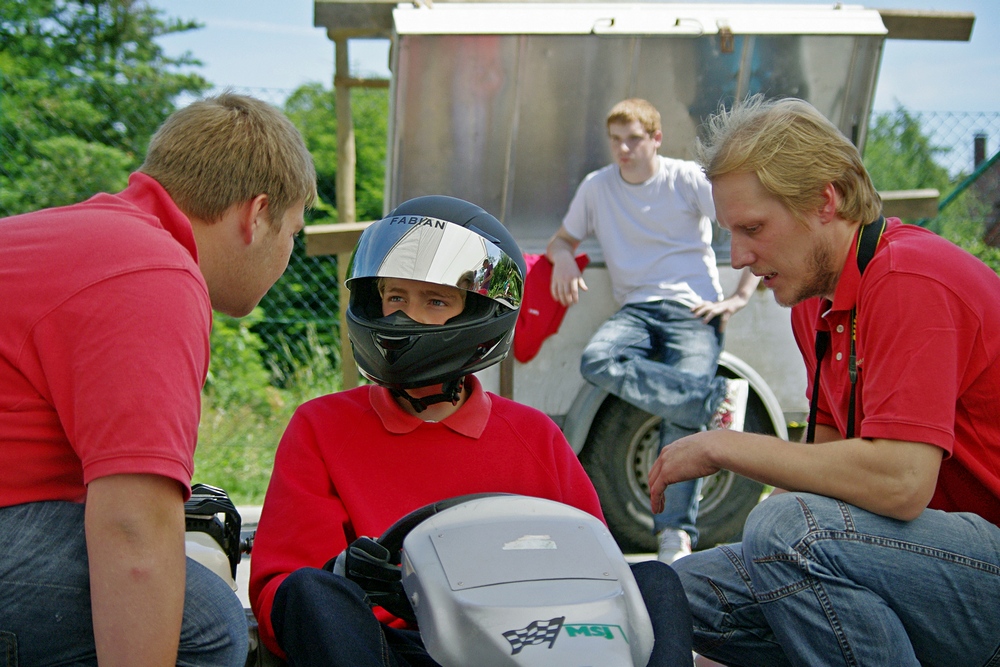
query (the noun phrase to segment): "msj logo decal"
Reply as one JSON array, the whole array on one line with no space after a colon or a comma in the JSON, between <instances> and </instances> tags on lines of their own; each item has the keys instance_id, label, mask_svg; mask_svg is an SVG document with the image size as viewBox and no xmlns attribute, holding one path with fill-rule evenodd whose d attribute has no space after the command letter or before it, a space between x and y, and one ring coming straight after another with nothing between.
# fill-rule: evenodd
<instances>
[{"instance_id":1,"label":"msj logo decal","mask_svg":"<svg viewBox=\"0 0 1000 667\"><path fill-rule=\"evenodd\" d=\"M629 640L620 625L591 624L565 624L568 638L581 637L596 637L611 640L615 640L615 630L627 644Z\"/></svg>"}]
</instances>

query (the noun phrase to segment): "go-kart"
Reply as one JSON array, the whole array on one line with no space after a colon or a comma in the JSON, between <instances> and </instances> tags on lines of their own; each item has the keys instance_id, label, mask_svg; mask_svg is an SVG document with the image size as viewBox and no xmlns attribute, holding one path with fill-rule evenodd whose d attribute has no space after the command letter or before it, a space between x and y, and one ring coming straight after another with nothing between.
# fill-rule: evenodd
<instances>
[{"instance_id":1,"label":"go-kart","mask_svg":"<svg viewBox=\"0 0 1000 667\"><path fill-rule=\"evenodd\" d=\"M479 494L448 499L422 507L398 520L378 539L360 538L326 567L355 581L365 589L371 601L397 616L417 623L427 651L442 667L645 667L653 647L652 624L630 568L606 526L588 513L558 502L512 494ZM197 483L186 506L188 555L212 569L235 589L235 574L241 555L252 549L252 537L241 538L241 517L223 490ZM247 664L280 664L270 655L253 658Z\"/></svg>"},{"instance_id":2,"label":"go-kart","mask_svg":"<svg viewBox=\"0 0 1000 667\"><path fill-rule=\"evenodd\" d=\"M454 498L425 506L400 519L376 540L361 537L327 567L361 584L372 602L401 617L416 621L428 654L443 667L503 667L514 666L583 667L646 666L653 647L653 632L649 617L629 566L605 525L589 514L558 502L517 495L486 494Z\"/></svg>"}]
</instances>

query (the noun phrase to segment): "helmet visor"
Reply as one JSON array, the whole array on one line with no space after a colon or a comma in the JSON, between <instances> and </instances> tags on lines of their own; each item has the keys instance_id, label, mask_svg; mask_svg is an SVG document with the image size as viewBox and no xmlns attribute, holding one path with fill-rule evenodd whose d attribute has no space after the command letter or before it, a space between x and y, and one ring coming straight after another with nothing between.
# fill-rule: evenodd
<instances>
[{"instance_id":1,"label":"helmet visor","mask_svg":"<svg viewBox=\"0 0 1000 667\"><path fill-rule=\"evenodd\" d=\"M486 296L512 309L519 308L523 291L523 280L517 263L484 234L447 221L421 216L392 216L373 223L363 233L353 254L348 274L348 288L353 280L361 278L402 278L456 287Z\"/></svg>"}]
</instances>

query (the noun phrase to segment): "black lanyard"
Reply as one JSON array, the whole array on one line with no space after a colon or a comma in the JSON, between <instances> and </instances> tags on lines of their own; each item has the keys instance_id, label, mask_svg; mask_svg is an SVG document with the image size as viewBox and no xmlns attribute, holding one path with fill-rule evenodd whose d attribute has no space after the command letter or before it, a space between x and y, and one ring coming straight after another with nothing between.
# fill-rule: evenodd
<instances>
[{"instance_id":1,"label":"black lanyard","mask_svg":"<svg viewBox=\"0 0 1000 667\"><path fill-rule=\"evenodd\" d=\"M822 360L829 346L831 333L827 330L817 330L815 344L816 363L806 437L806 443L813 443L815 436L820 376ZM881 216L877 221L859 228L856 257L860 275L862 274L874 254L886 226L885 218ZM850 396L848 410L846 439L854 438L854 430L857 374L856 353L856 332L857 310L856 305L851 311L851 337L849 362Z\"/></svg>"}]
</instances>

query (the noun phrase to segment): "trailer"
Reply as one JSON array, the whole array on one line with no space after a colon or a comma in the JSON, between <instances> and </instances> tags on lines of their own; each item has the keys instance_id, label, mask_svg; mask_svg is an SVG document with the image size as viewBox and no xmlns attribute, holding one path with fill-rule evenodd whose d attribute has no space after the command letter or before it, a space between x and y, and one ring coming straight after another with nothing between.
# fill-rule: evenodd
<instances>
[{"instance_id":1,"label":"trailer","mask_svg":"<svg viewBox=\"0 0 1000 667\"><path fill-rule=\"evenodd\" d=\"M660 154L691 159L703 120L720 108L753 94L807 99L862 149L886 38L969 40L974 18L972 14L871 9L838 3L821 5L556 2L444 2L405 4L316 0L315 19L337 44L337 110L348 104L351 86L379 84L349 77L347 43L351 38L380 37L392 40L385 210L420 194L446 194L478 203L508 226L524 252L542 253L584 175L611 162L604 134L604 117L614 103L629 96L646 98L661 111L664 138ZM646 477L657 450L659 420L585 382L578 371L581 350L599 325L616 310L600 248L591 239L579 248L592 259L584 275L589 288L536 357L523 364L510 359L480 375L487 388L544 411L558 423L596 485L611 531L625 552L655 551ZM791 334L790 311L778 306L769 292L760 290L728 325L719 374L749 380L750 392L745 429L787 438L806 420L806 373ZM698 523L702 547L739 539L745 517L766 491L762 485L724 470L705 481ZM308 254L348 253L364 223L307 227ZM337 204L343 221L353 222L351 155L341 155ZM714 242L724 291L731 293L739 274L730 268L727 235L717 227ZM885 193L887 215L897 206L934 208L937 192L913 194ZM344 152L351 148L349 106L337 140ZM344 383L354 382L349 368Z\"/></svg>"}]
</instances>

